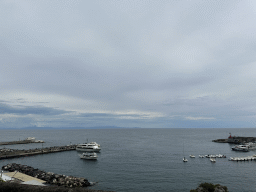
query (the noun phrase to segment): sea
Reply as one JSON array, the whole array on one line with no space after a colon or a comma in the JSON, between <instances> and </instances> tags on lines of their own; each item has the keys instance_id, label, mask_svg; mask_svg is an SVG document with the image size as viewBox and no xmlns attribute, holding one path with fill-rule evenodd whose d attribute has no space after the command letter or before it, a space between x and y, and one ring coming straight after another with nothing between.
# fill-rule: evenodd
<instances>
[{"instance_id":1,"label":"sea","mask_svg":"<svg viewBox=\"0 0 256 192\"><path fill-rule=\"evenodd\" d=\"M80 159L78 151L70 151L19 158L0 160L0 166L12 163L16 163L33 167L48 172L85 178L92 182L97 182L94 186L88 187L91 189L121 192L138 192L145 191L149 192L164 191L174 192L181 191L188 192L192 189L194 189L201 183L205 182L227 186L229 192L256 192L256 176L256 161L235 162L227 160L231 157L244 157L256 154L256 151L244 152L231 151L232 144L211 142L215 139L223 139L228 137L230 133L234 136L246 136L244 137L256 136L256 129L250 128L186 128L167 128L161 129L131 128L107 129L60 129L38 130L16 130L4 129L0 130L1 137L1 141L11 141L22 140L28 137L34 137L39 140L44 140L46 143L37 143L29 144L0 146L0 148L21 149L29 149L76 144L94 141L101 145L101 151L98 155L98 160L94 161ZM215 163L210 162L209 158L199 158L199 155L207 155L210 154L222 154L227 156L227 158L217 158ZM183 163L183 157L187 158L189 162ZM197 158L189 158L192 153Z\"/></svg>"}]
</instances>

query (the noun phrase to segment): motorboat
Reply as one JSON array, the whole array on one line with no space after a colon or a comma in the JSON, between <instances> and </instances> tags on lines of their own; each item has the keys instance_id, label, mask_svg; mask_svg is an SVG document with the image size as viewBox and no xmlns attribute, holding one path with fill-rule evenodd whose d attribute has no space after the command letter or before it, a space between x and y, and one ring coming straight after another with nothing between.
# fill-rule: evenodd
<instances>
[{"instance_id":1,"label":"motorboat","mask_svg":"<svg viewBox=\"0 0 256 192\"><path fill-rule=\"evenodd\" d=\"M94 152L99 152L101 149L97 143L95 142L90 143L78 144L76 148L77 151Z\"/></svg>"},{"instance_id":2,"label":"motorboat","mask_svg":"<svg viewBox=\"0 0 256 192\"><path fill-rule=\"evenodd\" d=\"M183 161L183 162L187 162L188 161L184 156Z\"/></svg>"},{"instance_id":3,"label":"motorboat","mask_svg":"<svg viewBox=\"0 0 256 192\"><path fill-rule=\"evenodd\" d=\"M195 156L194 155L190 155L190 158L195 158Z\"/></svg>"},{"instance_id":4,"label":"motorboat","mask_svg":"<svg viewBox=\"0 0 256 192\"><path fill-rule=\"evenodd\" d=\"M96 160L97 160L98 157L96 153L95 152L91 153L86 153L88 152L81 154L79 154L79 155L81 159Z\"/></svg>"},{"instance_id":5,"label":"motorboat","mask_svg":"<svg viewBox=\"0 0 256 192\"><path fill-rule=\"evenodd\" d=\"M226 156L221 154L217 155L216 156L216 157L221 158L226 158Z\"/></svg>"},{"instance_id":6,"label":"motorboat","mask_svg":"<svg viewBox=\"0 0 256 192\"><path fill-rule=\"evenodd\" d=\"M232 150L237 151L248 152L249 150L249 146L247 145L237 145L233 147L232 146Z\"/></svg>"},{"instance_id":7,"label":"motorboat","mask_svg":"<svg viewBox=\"0 0 256 192\"><path fill-rule=\"evenodd\" d=\"M206 156L200 155L199 156L200 158L204 158Z\"/></svg>"},{"instance_id":8,"label":"motorboat","mask_svg":"<svg viewBox=\"0 0 256 192\"><path fill-rule=\"evenodd\" d=\"M217 162L216 161L216 159L212 158L210 158L210 161L213 163Z\"/></svg>"},{"instance_id":9,"label":"motorboat","mask_svg":"<svg viewBox=\"0 0 256 192\"><path fill-rule=\"evenodd\" d=\"M207 154L209 155L205 155L206 158L216 158L216 155L211 155Z\"/></svg>"}]
</instances>

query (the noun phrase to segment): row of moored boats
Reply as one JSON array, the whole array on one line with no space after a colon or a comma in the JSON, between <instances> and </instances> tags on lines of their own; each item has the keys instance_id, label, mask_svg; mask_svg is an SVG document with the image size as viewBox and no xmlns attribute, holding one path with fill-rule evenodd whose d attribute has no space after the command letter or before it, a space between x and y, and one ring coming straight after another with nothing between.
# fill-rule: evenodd
<instances>
[{"instance_id":1,"label":"row of moored boats","mask_svg":"<svg viewBox=\"0 0 256 192\"><path fill-rule=\"evenodd\" d=\"M232 161L249 161L256 160L256 155L252 155L254 156L242 157L230 157L229 160Z\"/></svg>"},{"instance_id":2,"label":"row of moored boats","mask_svg":"<svg viewBox=\"0 0 256 192\"><path fill-rule=\"evenodd\" d=\"M216 158L226 158L226 156L221 154L215 155L211 155L207 154L209 155L199 155L199 158L209 158L211 162L215 163L216 162ZM183 161L183 162L187 162L188 161L184 156ZM195 158L195 156L194 155L190 155L190 158Z\"/></svg>"}]
</instances>

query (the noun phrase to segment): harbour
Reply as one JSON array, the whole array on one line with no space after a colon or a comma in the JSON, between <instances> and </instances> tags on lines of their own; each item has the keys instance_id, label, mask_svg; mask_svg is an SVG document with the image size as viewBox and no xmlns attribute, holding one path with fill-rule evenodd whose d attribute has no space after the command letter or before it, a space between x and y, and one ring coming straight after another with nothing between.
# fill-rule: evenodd
<instances>
[{"instance_id":1,"label":"harbour","mask_svg":"<svg viewBox=\"0 0 256 192\"><path fill-rule=\"evenodd\" d=\"M17 148L20 150L28 150L32 148L41 148L59 146L66 146L71 143L76 144L84 143L88 140L95 141L101 145L101 152L97 153L97 161L85 160L78 157L83 151L72 150L64 152L34 155L18 158L0 159L0 167L5 165L14 163L22 165L27 165L47 172L51 172L63 175L85 178L96 183L95 185L88 187L91 189L121 192L132 191L136 192L143 191L147 191L151 192L158 191L189 191L195 188L199 183L206 182L223 185L228 187L229 191L244 192L242 191L254 192L256 187L254 180L254 175L253 168L256 164L256 160L242 161L229 161L229 157L244 157L253 156L256 152L252 151L247 152L233 151L231 148L237 144L231 143L216 143L211 141L216 138L223 138L228 137L230 131L236 135L251 136L256 134L255 129L101 129L99 130L89 129L83 130L50 130L40 131L36 130L0 131L1 136L8 140L14 140L21 136L25 137L31 135L44 140L45 143L7 146L12 148ZM227 158L220 158L216 157L216 162L212 163L209 158L204 156L221 154ZM189 160L186 164L181 160L184 156ZM196 158L189 158L192 153ZM6 148L6 146L1 146L0 149ZM184 144L184 154L183 151L183 142ZM200 159L199 155L204 157Z\"/></svg>"}]
</instances>

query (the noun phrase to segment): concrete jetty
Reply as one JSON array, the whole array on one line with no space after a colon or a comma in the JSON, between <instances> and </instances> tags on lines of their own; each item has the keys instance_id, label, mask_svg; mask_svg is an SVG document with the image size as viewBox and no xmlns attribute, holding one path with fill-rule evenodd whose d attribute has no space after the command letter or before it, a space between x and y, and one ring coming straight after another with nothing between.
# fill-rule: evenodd
<instances>
[{"instance_id":1,"label":"concrete jetty","mask_svg":"<svg viewBox=\"0 0 256 192\"><path fill-rule=\"evenodd\" d=\"M27 150L9 149L0 149L0 160L3 159L17 158L22 157L31 156L35 155L44 154L60 152L66 151L75 150L77 145L75 143L74 145L60 146L49 147L41 148L31 149Z\"/></svg>"},{"instance_id":2,"label":"concrete jetty","mask_svg":"<svg viewBox=\"0 0 256 192\"><path fill-rule=\"evenodd\" d=\"M35 137L29 137L24 140L14 141L12 141L0 142L0 145L11 145L22 144L37 143L44 143L44 141L40 140L36 140Z\"/></svg>"}]
</instances>

